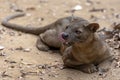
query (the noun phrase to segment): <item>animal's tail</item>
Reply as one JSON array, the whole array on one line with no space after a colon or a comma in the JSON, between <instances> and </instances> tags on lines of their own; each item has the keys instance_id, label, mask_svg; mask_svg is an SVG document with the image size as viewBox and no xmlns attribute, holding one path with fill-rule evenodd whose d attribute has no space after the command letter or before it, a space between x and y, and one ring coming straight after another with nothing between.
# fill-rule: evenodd
<instances>
[{"instance_id":1,"label":"animal's tail","mask_svg":"<svg viewBox=\"0 0 120 80\"><path fill-rule=\"evenodd\" d=\"M17 13L15 14L14 14L10 16L8 16L2 20L1 24L6 27L16 30L21 31L27 33L35 34L36 35L40 35L38 34L42 33L54 25L52 24L42 27L37 27L25 26L17 25L19 24L10 23L9 20L19 17L25 16L25 13Z\"/></svg>"}]
</instances>

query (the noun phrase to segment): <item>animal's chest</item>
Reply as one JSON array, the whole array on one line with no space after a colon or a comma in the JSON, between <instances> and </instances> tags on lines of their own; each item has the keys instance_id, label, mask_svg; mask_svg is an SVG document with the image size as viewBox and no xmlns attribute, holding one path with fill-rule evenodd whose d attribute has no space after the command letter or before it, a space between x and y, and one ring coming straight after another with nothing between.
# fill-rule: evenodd
<instances>
[{"instance_id":1,"label":"animal's chest","mask_svg":"<svg viewBox=\"0 0 120 80\"><path fill-rule=\"evenodd\" d=\"M85 64L90 63L91 63L95 61L97 58L97 56L99 56L96 52L96 51L92 49L81 50L77 49L79 50L76 49L73 53L72 51L72 54L75 59L81 63L87 63Z\"/></svg>"}]
</instances>

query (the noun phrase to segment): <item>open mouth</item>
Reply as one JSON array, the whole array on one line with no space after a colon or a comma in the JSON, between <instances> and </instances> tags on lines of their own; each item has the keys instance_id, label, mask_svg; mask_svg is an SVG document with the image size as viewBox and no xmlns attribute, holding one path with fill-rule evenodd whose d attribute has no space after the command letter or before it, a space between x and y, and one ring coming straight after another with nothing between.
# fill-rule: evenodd
<instances>
[{"instance_id":1,"label":"open mouth","mask_svg":"<svg viewBox=\"0 0 120 80\"><path fill-rule=\"evenodd\" d=\"M69 42L64 42L66 43L62 43L67 46L71 46L73 44Z\"/></svg>"}]
</instances>

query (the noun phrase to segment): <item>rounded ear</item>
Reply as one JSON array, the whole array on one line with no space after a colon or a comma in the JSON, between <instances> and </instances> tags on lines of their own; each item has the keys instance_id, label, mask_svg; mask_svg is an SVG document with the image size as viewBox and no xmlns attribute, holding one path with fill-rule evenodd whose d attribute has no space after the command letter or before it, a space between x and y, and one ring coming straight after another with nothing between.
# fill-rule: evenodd
<instances>
[{"instance_id":1,"label":"rounded ear","mask_svg":"<svg viewBox=\"0 0 120 80\"><path fill-rule=\"evenodd\" d=\"M88 29L94 32L96 32L99 27L99 24L97 23L90 23L87 27Z\"/></svg>"}]
</instances>

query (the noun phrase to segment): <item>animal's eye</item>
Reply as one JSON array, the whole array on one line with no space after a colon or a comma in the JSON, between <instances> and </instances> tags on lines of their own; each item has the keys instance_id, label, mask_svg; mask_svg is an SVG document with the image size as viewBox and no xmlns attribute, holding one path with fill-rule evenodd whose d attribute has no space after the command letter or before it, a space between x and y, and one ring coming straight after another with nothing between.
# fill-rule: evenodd
<instances>
[{"instance_id":1,"label":"animal's eye","mask_svg":"<svg viewBox=\"0 0 120 80\"><path fill-rule=\"evenodd\" d=\"M76 30L75 33L78 34L83 33L79 30Z\"/></svg>"},{"instance_id":2,"label":"animal's eye","mask_svg":"<svg viewBox=\"0 0 120 80\"><path fill-rule=\"evenodd\" d=\"M66 28L67 30L69 26L66 26Z\"/></svg>"}]
</instances>

